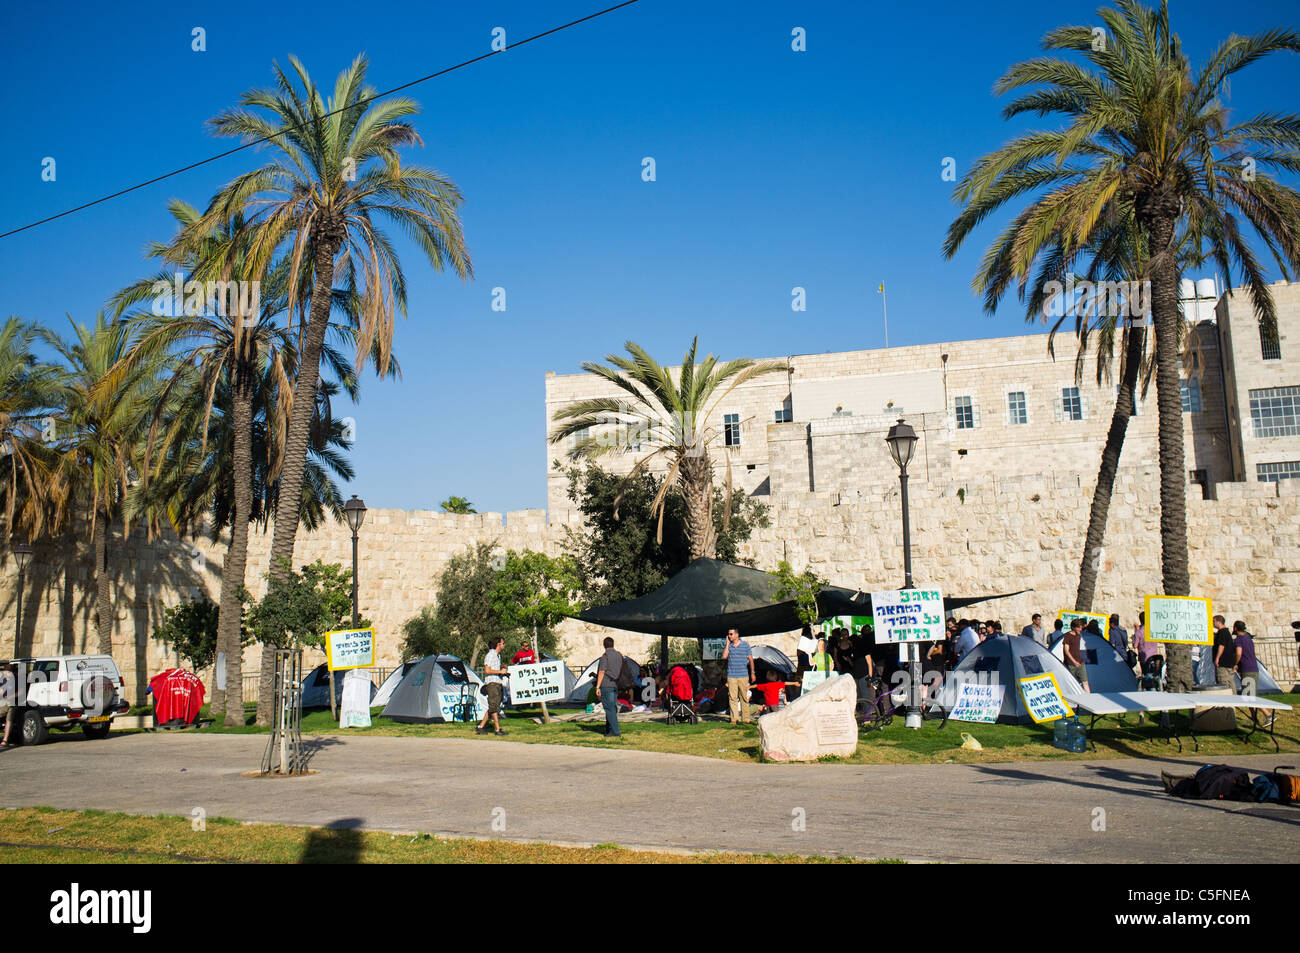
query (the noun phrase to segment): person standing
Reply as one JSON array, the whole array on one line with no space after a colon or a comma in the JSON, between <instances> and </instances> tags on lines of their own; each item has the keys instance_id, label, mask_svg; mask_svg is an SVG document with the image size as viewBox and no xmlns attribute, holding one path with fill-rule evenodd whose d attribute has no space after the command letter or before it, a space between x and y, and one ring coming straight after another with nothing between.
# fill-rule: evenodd
<instances>
[{"instance_id":1,"label":"person standing","mask_svg":"<svg viewBox=\"0 0 1300 953\"><path fill-rule=\"evenodd\" d=\"M1031 623L1022 629L1021 636L1032 640L1046 648L1048 644L1047 641L1047 634L1042 624L1042 617L1040 613L1034 613L1031 618Z\"/></svg>"},{"instance_id":2,"label":"person standing","mask_svg":"<svg viewBox=\"0 0 1300 953\"><path fill-rule=\"evenodd\" d=\"M1084 692L1089 692L1086 669L1083 659L1082 640L1082 634L1084 630L1084 620L1081 616L1071 619L1069 631L1063 636L1063 659L1070 673L1081 685Z\"/></svg>"},{"instance_id":3,"label":"person standing","mask_svg":"<svg viewBox=\"0 0 1300 953\"><path fill-rule=\"evenodd\" d=\"M505 677L509 674L500 657L500 651L504 645L504 637L496 636L489 641L490 648L484 660L485 691L488 702L488 709L480 723L476 726L475 734L485 734L488 718L492 719L496 735L502 736L508 734L499 725L499 714L505 687Z\"/></svg>"},{"instance_id":4,"label":"person standing","mask_svg":"<svg viewBox=\"0 0 1300 953\"><path fill-rule=\"evenodd\" d=\"M811 657L810 662L812 671L828 673L833 671L833 661L830 654L826 650L826 638L818 638L815 652Z\"/></svg>"},{"instance_id":5,"label":"person standing","mask_svg":"<svg viewBox=\"0 0 1300 953\"><path fill-rule=\"evenodd\" d=\"M1127 631L1121 627L1119 614L1113 614L1109 617L1108 634L1110 643L1122 657L1126 658L1129 650L1129 637Z\"/></svg>"},{"instance_id":6,"label":"person standing","mask_svg":"<svg viewBox=\"0 0 1300 953\"><path fill-rule=\"evenodd\" d=\"M13 739L14 725L17 720L15 714L17 707L17 665L10 664L0 669L0 719L3 723L3 734L0 738L0 749L8 748L13 746Z\"/></svg>"},{"instance_id":7,"label":"person standing","mask_svg":"<svg viewBox=\"0 0 1300 953\"><path fill-rule=\"evenodd\" d=\"M1233 623L1234 644L1237 650L1236 661L1236 669L1241 681L1241 695L1256 695L1258 686L1258 663L1252 634L1248 632L1244 621L1238 620Z\"/></svg>"},{"instance_id":8,"label":"person standing","mask_svg":"<svg viewBox=\"0 0 1300 953\"><path fill-rule=\"evenodd\" d=\"M1225 686L1229 692L1235 693L1236 689L1235 669L1237 661L1238 651L1232 634L1227 627L1225 616L1215 614L1213 621L1215 631L1212 648L1217 684Z\"/></svg>"},{"instance_id":9,"label":"person standing","mask_svg":"<svg viewBox=\"0 0 1300 953\"><path fill-rule=\"evenodd\" d=\"M618 679L624 664L623 656L614 649L614 640L610 637L606 637L603 642L604 651L597 669L596 684L596 691L604 709L606 720L605 734L610 737L622 737L618 717Z\"/></svg>"},{"instance_id":10,"label":"person standing","mask_svg":"<svg viewBox=\"0 0 1300 953\"><path fill-rule=\"evenodd\" d=\"M538 659L532 648L529 639L525 638L522 643L520 648L512 658L511 663L515 665L535 663Z\"/></svg>"},{"instance_id":11,"label":"person standing","mask_svg":"<svg viewBox=\"0 0 1300 953\"><path fill-rule=\"evenodd\" d=\"M752 722L749 704L750 685L756 680L751 646L740 637L739 631L733 628L727 632L727 644L724 648L723 657L727 664L727 679L728 701L731 724L736 726L738 714L746 725Z\"/></svg>"},{"instance_id":12,"label":"person standing","mask_svg":"<svg viewBox=\"0 0 1300 953\"><path fill-rule=\"evenodd\" d=\"M955 646L954 662L959 664L966 655L980 643L980 639L974 628L976 623L970 620L963 620L958 624L962 627Z\"/></svg>"},{"instance_id":13,"label":"person standing","mask_svg":"<svg viewBox=\"0 0 1300 953\"><path fill-rule=\"evenodd\" d=\"M797 646L797 671L801 672L811 670L811 656L816 650L816 641L813 637L811 624L804 623L801 630L801 634Z\"/></svg>"}]
</instances>

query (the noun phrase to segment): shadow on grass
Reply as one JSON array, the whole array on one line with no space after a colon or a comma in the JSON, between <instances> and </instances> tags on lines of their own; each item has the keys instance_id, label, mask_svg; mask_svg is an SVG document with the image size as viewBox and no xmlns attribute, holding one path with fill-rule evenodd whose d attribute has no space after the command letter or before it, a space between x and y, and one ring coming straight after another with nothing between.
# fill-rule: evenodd
<instances>
[{"instance_id":1,"label":"shadow on grass","mask_svg":"<svg viewBox=\"0 0 1300 953\"><path fill-rule=\"evenodd\" d=\"M323 829L313 829L309 831L297 862L303 864L353 864L359 862L364 851L363 835L360 830L362 822L360 818L350 817L336 820Z\"/></svg>"}]
</instances>

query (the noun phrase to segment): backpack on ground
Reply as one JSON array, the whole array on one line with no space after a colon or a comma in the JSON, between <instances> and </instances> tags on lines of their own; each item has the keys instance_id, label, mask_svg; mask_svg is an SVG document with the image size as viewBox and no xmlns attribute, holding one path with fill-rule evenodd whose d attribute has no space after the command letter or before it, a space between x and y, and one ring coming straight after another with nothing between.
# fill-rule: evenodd
<instances>
[{"instance_id":1,"label":"backpack on ground","mask_svg":"<svg viewBox=\"0 0 1300 953\"><path fill-rule=\"evenodd\" d=\"M1182 779L1172 786L1170 793L1181 798L1202 799L1251 800L1253 787L1248 771L1226 765L1206 765L1197 771L1192 777Z\"/></svg>"},{"instance_id":2,"label":"backpack on ground","mask_svg":"<svg viewBox=\"0 0 1300 953\"><path fill-rule=\"evenodd\" d=\"M1283 765L1275 767L1274 771L1267 776L1278 786L1278 800L1282 803L1300 803L1300 776L1281 773L1286 770L1295 771L1294 766Z\"/></svg>"}]
</instances>

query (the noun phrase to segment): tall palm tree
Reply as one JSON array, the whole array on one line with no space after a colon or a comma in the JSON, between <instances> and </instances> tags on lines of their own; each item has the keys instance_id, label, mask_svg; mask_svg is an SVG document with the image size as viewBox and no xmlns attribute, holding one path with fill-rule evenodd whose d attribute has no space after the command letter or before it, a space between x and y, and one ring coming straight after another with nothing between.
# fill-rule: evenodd
<instances>
[{"instance_id":1,"label":"tall palm tree","mask_svg":"<svg viewBox=\"0 0 1300 953\"><path fill-rule=\"evenodd\" d=\"M406 283L400 262L380 220L396 225L421 251L436 271L449 267L463 279L473 274L458 213L462 198L454 183L436 170L401 162L398 149L424 143L406 119L419 111L416 102L397 96L378 102L376 91L364 83L368 61L361 55L337 78L332 97L325 98L299 60L291 57L292 77L275 65L276 89L245 92L239 108L224 112L210 122L215 135L262 141L277 155L264 166L239 176L219 191L202 217L200 234L206 227L244 215L251 272L261 272L282 248L291 264L286 313L299 323L300 367L292 395L272 549L272 575L278 577L292 560L305 464L317 394L321 353L329 325L336 283L349 290L359 302L356 367L376 350L380 372L388 372L395 309L406 313ZM297 281L300 263L311 266L310 310L300 318L302 286Z\"/></svg>"},{"instance_id":2,"label":"tall palm tree","mask_svg":"<svg viewBox=\"0 0 1300 953\"><path fill-rule=\"evenodd\" d=\"M113 613L110 556L112 525L123 516L122 505L142 467L148 422L163 399L158 381L165 369L162 361L140 362L128 374L112 375L112 386L103 383L128 355L134 343L131 326L125 321L112 321L100 312L93 324L80 324L69 318L73 332L67 341L45 328L41 337L58 353L65 365L64 407L57 436L61 457L54 478L64 508L83 499L89 516L95 575L95 621L99 653L112 654ZM129 534L130 522L124 520L123 531Z\"/></svg>"},{"instance_id":3,"label":"tall palm tree","mask_svg":"<svg viewBox=\"0 0 1300 953\"><path fill-rule=\"evenodd\" d=\"M552 445L580 435L570 454L571 459L596 458L611 452L643 452L625 479L625 485L657 459L667 466L666 476L652 504L651 515L658 518L657 538L662 542L665 497L675 486L685 501L685 532L691 559L713 555L716 540L712 513L713 495L713 467L709 446L716 443L721 433L714 422L717 409L736 387L761 376L787 370L785 362L759 362L745 357L720 364L712 353L696 364L698 341L695 337L677 372L662 367L637 344L629 341L624 345L630 357L607 355L610 366L585 361L583 369L611 383L628 396L581 399L557 411L553 419L560 424L550 435ZM723 526L729 522L732 493L730 456L724 453L726 490ZM614 503L616 513L621 493Z\"/></svg>"},{"instance_id":4,"label":"tall palm tree","mask_svg":"<svg viewBox=\"0 0 1300 953\"><path fill-rule=\"evenodd\" d=\"M59 369L39 359L32 347L40 337L36 327L11 316L0 327L0 512L5 540L21 533L31 539L40 535L49 523L59 523L59 515L50 511L49 481L55 469L56 457L48 440L55 413L62 403L61 375Z\"/></svg>"},{"instance_id":5,"label":"tall palm tree","mask_svg":"<svg viewBox=\"0 0 1300 953\"><path fill-rule=\"evenodd\" d=\"M1012 285L1024 296L1035 260L1059 246L1069 249L1088 245L1099 228L1131 207L1147 249L1155 343L1161 507L1162 587L1166 595L1188 595L1190 587L1187 549L1183 431L1179 374L1182 319L1178 302L1179 264L1174 241L1181 225L1205 247L1195 248L1231 278L1234 264L1248 288L1260 322L1266 329L1276 324L1275 305L1263 270L1242 225L1255 229L1284 276L1300 267L1300 194L1267 172L1300 172L1300 116L1263 113L1234 124L1223 101L1229 79L1247 65L1276 50L1300 52L1300 32L1278 28L1251 37L1229 36L1199 71L1193 69L1170 26L1167 1L1154 10L1132 0L1122 0L1097 12L1105 28L1100 43L1091 26L1070 26L1051 31L1043 40L1044 49L1078 52L1086 64L1051 55L1016 64L994 85L999 94L1032 88L1003 109L1006 118L1026 113L1062 116L1063 129L1027 133L977 161L954 192L965 206L949 230L943 249L950 258L982 220L1015 199L1028 201L986 253L973 285L991 312ZM1169 680L1175 687L1193 684L1189 647L1170 645Z\"/></svg>"}]
</instances>

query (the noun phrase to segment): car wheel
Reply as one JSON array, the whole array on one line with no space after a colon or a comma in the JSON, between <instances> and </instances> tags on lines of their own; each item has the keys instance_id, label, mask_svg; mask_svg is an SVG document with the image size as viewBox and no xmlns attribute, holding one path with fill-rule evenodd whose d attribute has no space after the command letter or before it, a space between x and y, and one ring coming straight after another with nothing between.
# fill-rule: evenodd
<instances>
[{"instance_id":1,"label":"car wheel","mask_svg":"<svg viewBox=\"0 0 1300 953\"><path fill-rule=\"evenodd\" d=\"M34 709L29 709L24 712L22 723L22 738L24 746L44 744L48 738L48 729L40 712Z\"/></svg>"},{"instance_id":2,"label":"car wheel","mask_svg":"<svg viewBox=\"0 0 1300 953\"><path fill-rule=\"evenodd\" d=\"M102 722L93 724L87 723L82 726L82 730L86 738L90 740L102 739L108 736L112 722Z\"/></svg>"}]
</instances>

